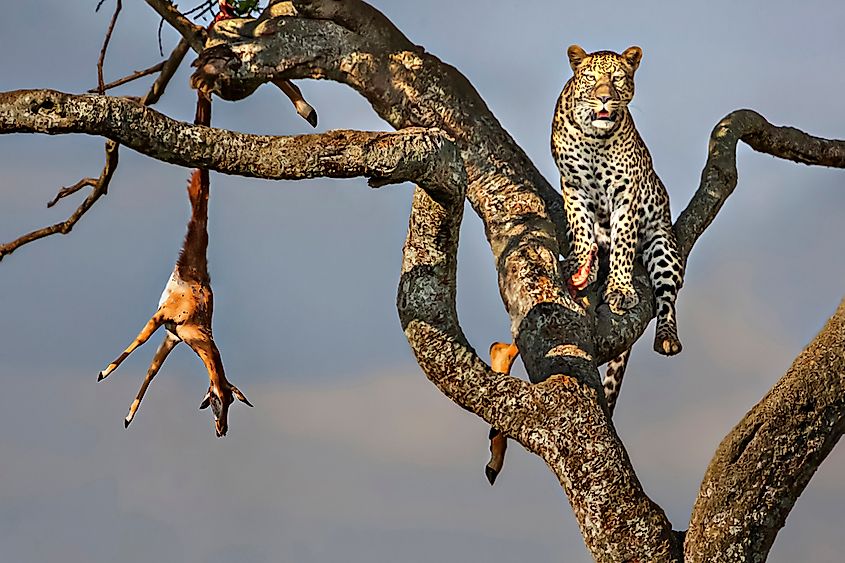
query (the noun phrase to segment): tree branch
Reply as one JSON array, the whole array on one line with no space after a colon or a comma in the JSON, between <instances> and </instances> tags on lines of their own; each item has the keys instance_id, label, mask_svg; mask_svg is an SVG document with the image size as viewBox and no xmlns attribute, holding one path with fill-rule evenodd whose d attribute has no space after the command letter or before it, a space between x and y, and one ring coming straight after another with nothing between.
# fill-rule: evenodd
<instances>
[{"instance_id":1,"label":"tree branch","mask_svg":"<svg viewBox=\"0 0 845 563\"><path fill-rule=\"evenodd\" d=\"M143 77L160 72L167 61L162 61L154 65L145 69L137 71L131 74L103 85L103 92L128 83ZM86 91L89 93L99 93L99 86Z\"/></svg>"},{"instance_id":2,"label":"tree branch","mask_svg":"<svg viewBox=\"0 0 845 563\"><path fill-rule=\"evenodd\" d=\"M0 261L22 246L53 234L68 234L85 213L95 204L100 197L106 193L109 184L118 164L118 144L113 141L107 141L105 149L106 153L106 162L98 179L87 178L68 188L63 188L52 201L47 204L49 208L60 199L77 191L85 186L91 186L92 190L70 217L64 221L28 233L9 243L0 245Z\"/></svg>"},{"instance_id":3,"label":"tree branch","mask_svg":"<svg viewBox=\"0 0 845 563\"><path fill-rule=\"evenodd\" d=\"M206 39L206 33L203 27L195 24L187 18L168 0L146 0L147 4L151 7L172 27L184 38L195 52L200 52L204 48Z\"/></svg>"},{"instance_id":4,"label":"tree branch","mask_svg":"<svg viewBox=\"0 0 845 563\"><path fill-rule=\"evenodd\" d=\"M805 164L845 168L845 141L824 139L812 136L792 127L780 127L772 125L761 115L751 110L745 109L732 112L720 121L712 131L708 148L708 159L702 172L700 185L687 207L680 215L674 225L681 254L686 260L694 244L712 222L724 203L734 190L737 183L736 158L736 147L739 141L743 141L756 151Z\"/></svg>"},{"instance_id":5,"label":"tree branch","mask_svg":"<svg viewBox=\"0 0 845 563\"><path fill-rule=\"evenodd\" d=\"M416 179L422 187L415 195L398 302L403 328L426 375L447 395L544 458L566 490L588 547L598 561L667 561L679 558L678 542L663 512L644 493L606 412L595 366L633 344L653 315L651 287L641 270L635 281L642 306L621 318L612 315L603 306L583 308L568 297L556 260L565 240L561 199L496 120L472 86L458 71L414 46L378 12L344 11L354 4L315 0L276 4L287 17L232 20L214 31L210 48L201 54L194 84L233 100L246 96L263 82L306 77L331 79L349 84L369 100L376 112L395 127L425 127L392 135L439 135L453 138L466 167L467 197L483 221L499 272L499 287L512 321L512 329L534 386L491 371L469 345L458 324L454 306L454 263L460 212L454 193L454 178L426 176L417 159L397 163L386 172L366 159L372 146L399 142L386 134L344 132L289 138L254 136L185 125L125 102L42 91L0 94L0 132L83 132L108 136L162 161L242 175L281 178L370 176L375 186L402 179ZM684 258L735 186L735 148L738 138L805 163L813 160L813 149L828 155L818 163L838 162L835 142L820 140L810 152L800 150L786 138L757 124L745 132L743 115L733 114L716 129L699 191L676 225ZM171 12L170 17L190 35L193 31ZM148 0L149 4L172 8L169 2Z\"/></svg>"},{"instance_id":6,"label":"tree branch","mask_svg":"<svg viewBox=\"0 0 845 563\"><path fill-rule=\"evenodd\" d=\"M103 70L105 57L111 38L114 29L119 15L122 8L122 4L121 0L116 0L115 10L114 11L105 35L104 40L97 63L98 93L104 94L106 90L106 86L104 80ZM96 8L97 12L101 6L104 0L100 0Z\"/></svg>"},{"instance_id":7,"label":"tree branch","mask_svg":"<svg viewBox=\"0 0 845 563\"><path fill-rule=\"evenodd\" d=\"M787 373L723 440L707 470L693 511L685 547L686 561L712 563L744 561L756 563L765 561L778 531L782 528L789 512L819 466L845 431L845 299L823 329L794 362Z\"/></svg>"},{"instance_id":8,"label":"tree branch","mask_svg":"<svg viewBox=\"0 0 845 563\"><path fill-rule=\"evenodd\" d=\"M68 94L50 90L21 90L0 93L0 133L34 133L57 134L81 133L103 136L158 160L190 168L206 168L227 174L274 179L299 179L319 177L347 178L361 176L371 178L375 186L390 183L396 178L426 178L435 172L426 168L428 162L418 150L427 155L435 148L446 152L454 150L448 136L441 132L417 128L394 132L376 133L352 131L334 131L323 134L282 137L246 134L190 124L174 120L130 100L105 96ZM422 139L429 139L432 146L426 146Z\"/></svg>"},{"instance_id":9,"label":"tree branch","mask_svg":"<svg viewBox=\"0 0 845 563\"><path fill-rule=\"evenodd\" d=\"M195 85L237 100L262 82L282 78L327 78L349 84L367 98L379 114L396 128L411 126L440 127L456 140L469 175L468 198L483 220L500 276L500 288L512 321L512 329L533 382L550 381L519 397L511 380L499 376L493 385L474 378L468 395L442 383L449 372L462 379L481 373L471 365L477 356L466 354L458 344L465 340L433 322L419 325L403 317L406 333L425 372L449 396L546 459L568 493L589 549L599 561L670 560L680 552L666 516L642 491L622 445L607 418L595 363L604 359L594 347L592 313L570 299L558 269L558 241L565 241L562 201L487 108L477 92L459 72L431 55L415 51L385 51L362 35L329 21L283 17L257 22L233 22L228 41L202 52L194 78ZM613 482L623 494L610 494ZM559 373L575 377L548 379ZM516 406L524 403L532 417ZM442 321L443 311L430 314ZM640 320L643 329L651 315Z\"/></svg>"}]
</instances>

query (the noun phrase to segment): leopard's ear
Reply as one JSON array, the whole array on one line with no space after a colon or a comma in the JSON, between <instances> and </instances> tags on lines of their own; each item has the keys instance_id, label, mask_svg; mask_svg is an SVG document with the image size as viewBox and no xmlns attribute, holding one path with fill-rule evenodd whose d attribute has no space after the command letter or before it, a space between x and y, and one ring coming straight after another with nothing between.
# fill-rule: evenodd
<instances>
[{"instance_id":1,"label":"leopard's ear","mask_svg":"<svg viewBox=\"0 0 845 563\"><path fill-rule=\"evenodd\" d=\"M631 67L633 72L637 69L641 61L642 57L642 49L637 46L632 46L627 49L622 53L622 57L626 60Z\"/></svg>"},{"instance_id":2,"label":"leopard's ear","mask_svg":"<svg viewBox=\"0 0 845 563\"><path fill-rule=\"evenodd\" d=\"M567 54L569 59L570 65L573 70L574 71L579 65L588 55L580 46L576 45L571 45L567 50Z\"/></svg>"}]
</instances>

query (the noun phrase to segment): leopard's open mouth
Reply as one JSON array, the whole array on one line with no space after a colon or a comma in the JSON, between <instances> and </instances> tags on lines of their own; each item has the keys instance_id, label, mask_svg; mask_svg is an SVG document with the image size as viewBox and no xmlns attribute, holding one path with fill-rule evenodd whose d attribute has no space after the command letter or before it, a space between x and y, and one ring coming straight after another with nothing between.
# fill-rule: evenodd
<instances>
[{"instance_id":1,"label":"leopard's open mouth","mask_svg":"<svg viewBox=\"0 0 845 563\"><path fill-rule=\"evenodd\" d=\"M592 114L592 121L615 121L617 113L602 109L597 112L594 111Z\"/></svg>"}]
</instances>

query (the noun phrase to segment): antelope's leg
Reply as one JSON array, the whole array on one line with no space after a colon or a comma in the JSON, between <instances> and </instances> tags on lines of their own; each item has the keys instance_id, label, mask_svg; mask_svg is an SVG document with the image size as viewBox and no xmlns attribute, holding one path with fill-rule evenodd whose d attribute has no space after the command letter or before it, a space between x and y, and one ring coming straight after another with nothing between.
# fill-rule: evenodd
<instances>
[{"instance_id":1,"label":"antelope's leg","mask_svg":"<svg viewBox=\"0 0 845 563\"><path fill-rule=\"evenodd\" d=\"M504 459L507 446L507 437L497 429L491 427L489 434L491 458L485 468L485 474L490 484L493 485L504 464ZM513 364L519 352L515 344L497 343L492 344L490 350L491 362L491 366L494 371L501 373L509 374Z\"/></svg>"},{"instance_id":2,"label":"antelope's leg","mask_svg":"<svg viewBox=\"0 0 845 563\"><path fill-rule=\"evenodd\" d=\"M131 405L124 422L126 428L131 423L150 384L160 369L169 354L179 342L179 338L169 331L166 331L165 338L159 347L150 365L145 378L135 399Z\"/></svg>"},{"instance_id":3,"label":"antelope's leg","mask_svg":"<svg viewBox=\"0 0 845 563\"><path fill-rule=\"evenodd\" d=\"M146 342L161 325L163 321L158 312L157 312L146 324L135 339L117 359L108 365L106 369L100 372L98 376L98 382L104 379L110 374L137 348Z\"/></svg>"},{"instance_id":4,"label":"antelope's leg","mask_svg":"<svg viewBox=\"0 0 845 563\"><path fill-rule=\"evenodd\" d=\"M313 127L317 126L318 120L316 111L303 97L300 89L293 82L285 80L274 80L273 83L284 92L294 105L298 114L306 120Z\"/></svg>"}]
</instances>

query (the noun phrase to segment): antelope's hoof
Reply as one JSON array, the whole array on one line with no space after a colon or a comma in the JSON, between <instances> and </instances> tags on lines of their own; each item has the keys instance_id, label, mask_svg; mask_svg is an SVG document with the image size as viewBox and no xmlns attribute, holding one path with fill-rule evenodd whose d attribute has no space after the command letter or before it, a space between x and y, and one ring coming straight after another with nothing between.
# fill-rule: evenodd
<instances>
[{"instance_id":1,"label":"antelope's hoof","mask_svg":"<svg viewBox=\"0 0 845 563\"><path fill-rule=\"evenodd\" d=\"M488 481L491 486L494 485L496 479L499 473L499 472L488 464L485 468L485 474Z\"/></svg>"}]
</instances>

